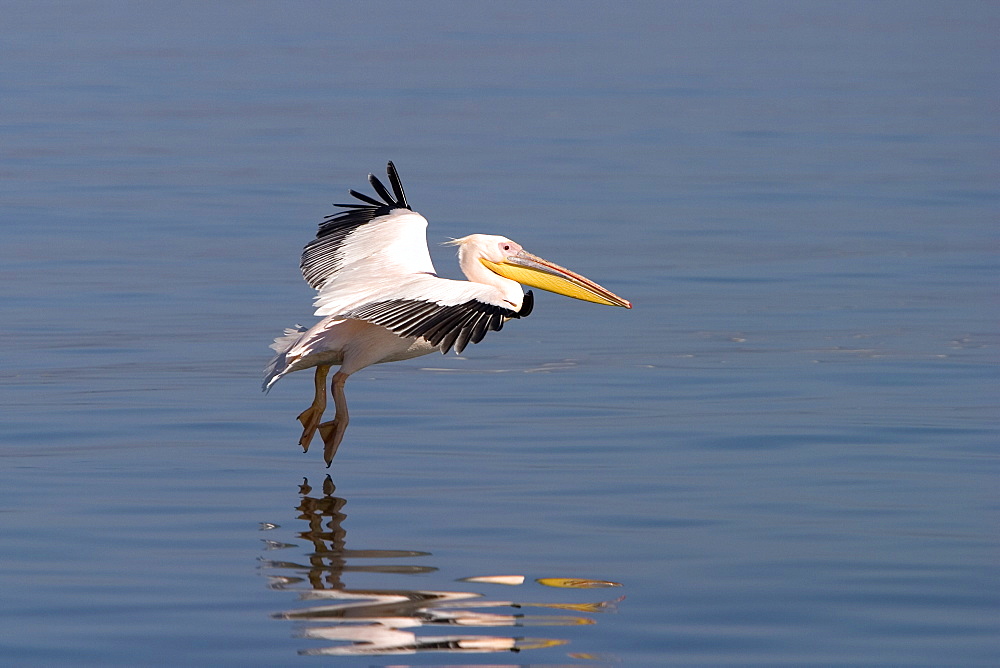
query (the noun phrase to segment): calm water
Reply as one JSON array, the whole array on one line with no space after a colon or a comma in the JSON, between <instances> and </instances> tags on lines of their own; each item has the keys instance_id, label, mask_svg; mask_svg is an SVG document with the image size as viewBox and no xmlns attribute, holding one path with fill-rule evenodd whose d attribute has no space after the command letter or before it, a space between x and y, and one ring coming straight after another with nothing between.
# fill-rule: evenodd
<instances>
[{"instance_id":1,"label":"calm water","mask_svg":"<svg viewBox=\"0 0 1000 668\"><path fill-rule=\"evenodd\" d=\"M257 4L184 2L121 7L120 3L3 3L0 134L3 243L0 247L0 463L0 663L7 665L535 665L792 664L989 665L1000 656L997 409L998 147L998 8L992 3L854 3L514 4ZM398 164L412 205L431 221L432 254L442 275L458 275L445 239L475 232L506 234L538 254L580 271L634 302L631 312L540 294L534 314L465 352L367 369L349 381L352 424L333 468L298 450L296 416L310 400L311 374L294 374L264 398L257 388L272 336L296 322L311 324L311 292L297 273L298 253L324 215L390 158Z\"/></svg>"}]
</instances>

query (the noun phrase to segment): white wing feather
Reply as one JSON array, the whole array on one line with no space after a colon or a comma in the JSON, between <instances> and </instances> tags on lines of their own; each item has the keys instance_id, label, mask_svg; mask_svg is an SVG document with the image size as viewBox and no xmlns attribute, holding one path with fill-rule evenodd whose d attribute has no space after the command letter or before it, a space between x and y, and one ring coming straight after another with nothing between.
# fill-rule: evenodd
<instances>
[{"instance_id":1,"label":"white wing feather","mask_svg":"<svg viewBox=\"0 0 1000 668\"><path fill-rule=\"evenodd\" d=\"M510 308L497 288L468 281L449 280L435 276L426 241L427 220L418 213L403 209L397 209L388 214L359 227L347 237L339 250L341 257L339 267L326 281L314 300L316 316L340 315L368 303L402 299L427 301L443 305L454 305L475 299L480 301Z\"/></svg>"}]
</instances>

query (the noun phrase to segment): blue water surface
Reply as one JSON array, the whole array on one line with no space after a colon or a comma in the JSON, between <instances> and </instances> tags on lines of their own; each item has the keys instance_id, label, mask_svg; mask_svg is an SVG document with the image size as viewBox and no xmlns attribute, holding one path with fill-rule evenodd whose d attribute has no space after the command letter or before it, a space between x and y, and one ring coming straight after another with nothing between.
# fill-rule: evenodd
<instances>
[{"instance_id":1,"label":"blue water surface","mask_svg":"<svg viewBox=\"0 0 1000 668\"><path fill-rule=\"evenodd\" d=\"M979 2L531 3L7 3L2 3L4 64L0 71L0 407L0 658L4 665L533 665L995 665L1000 652L998 497L998 42L1000 9ZM412 206L430 220L428 237L439 274L459 277L447 239L477 232L505 234L537 254L579 271L635 303L629 312L536 292L536 312L464 351L364 369L348 381L352 423L332 469L298 447L297 416L312 397L311 373L292 374L264 397L258 387L272 337L295 323L312 324L311 291L298 274L298 255L320 220L391 158L399 169Z\"/></svg>"}]
</instances>

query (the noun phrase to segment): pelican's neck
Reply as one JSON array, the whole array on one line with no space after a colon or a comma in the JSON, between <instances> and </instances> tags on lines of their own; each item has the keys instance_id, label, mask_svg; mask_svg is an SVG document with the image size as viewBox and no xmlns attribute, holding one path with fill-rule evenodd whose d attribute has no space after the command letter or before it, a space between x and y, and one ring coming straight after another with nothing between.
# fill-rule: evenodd
<instances>
[{"instance_id":1,"label":"pelican's neck","mask_svg":"<svg viewBox=\"0 0 1000 668\"><path fill-rule=\"evenodd\" d=\"M459 266L469 281L495 287L502 293L504 300L508 302L513 310L518 310L522 306L524 295L521 285L515 281L495 274L480 262L478 254L462 245L458 251Z\"/></svg>"}]
</instances>

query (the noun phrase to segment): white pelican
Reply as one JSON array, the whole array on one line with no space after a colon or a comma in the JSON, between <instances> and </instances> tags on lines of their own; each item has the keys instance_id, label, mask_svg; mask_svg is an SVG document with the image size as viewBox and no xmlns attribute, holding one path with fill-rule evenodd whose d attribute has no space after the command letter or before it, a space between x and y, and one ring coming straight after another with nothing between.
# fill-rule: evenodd
<instances>
[{"instance_id":1,"label":"white pelican","mask_svg":"<svg viewBox=\"0 0 1000 668\"><path fill-rule=\"evenodd\" d=\"M468 343L479 343L488 331L499 331L506 320L528 316L533 306L533 292L522 293L522 284L592 302L629 308L632 304L582 276L526 252L520 245L502 236L474 234L447 243L458 247L459 264L468 281L438 278L430 258L426 240L427 220L410 208L392 161L386 167L392 193L371 173L368 180L382 201L352 190L348 191L363 204L334 204L347 210L329 216L320 224L316 239L304 247L300 265L305 280L317 290L315 316L327 316L311 328L288 329L271 346L277 353L265 370L264 391L291 372L316 366L314 402L297 417L304 427L299 443L307 451L317 428L325 444L324 457L329 467L347 428L349 418L344 391L345 380L352 374L372 364L409 359L439 350L446 354L452 347L460 354ZM326 405L325 379L332 365L341 365L330 383L336 411L334 420L320 424Z\"/></svg>"}]
</instances>

